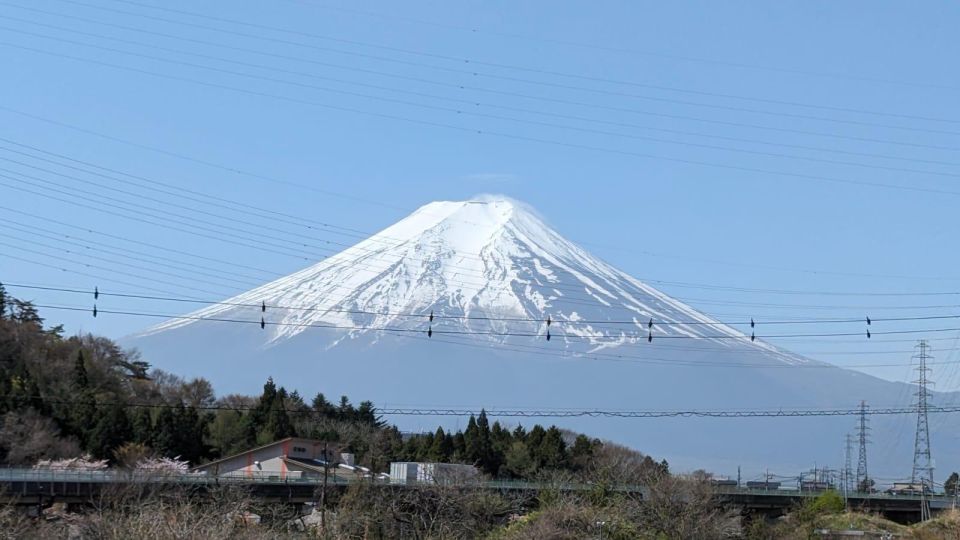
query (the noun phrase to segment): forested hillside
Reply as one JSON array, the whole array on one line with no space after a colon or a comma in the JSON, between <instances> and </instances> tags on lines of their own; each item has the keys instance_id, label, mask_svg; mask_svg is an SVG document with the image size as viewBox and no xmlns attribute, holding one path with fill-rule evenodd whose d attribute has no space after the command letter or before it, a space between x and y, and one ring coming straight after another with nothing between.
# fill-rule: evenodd
<instances>
[{"instance_id":1,"label":"forested hillside","mask_svg":"<svg viewBox=\"0 0 960 540\"><path fill-rule=\"evenodd\" d=\"M211 382L201 378L189 380L150 367L149 361L119 347L111 340L93 335L65 336L61 326L47 326L32 303L11 297L0 286L0 462L9 465L31 465L42 459L70 458L85 454L119 464L148 455L174 457L196 464L293 435L340 443L342 450L354 453L359 463L382 472L394 460L472 463L490 476L528 479L546 471L583 471L598 453L629 453L637 469L650 473L666 473L667 464L585 436L564 432L554 426L507 426L489 421L485 412L470 418L465 430L451 433L440 427L433 433L403 435L378 416L373 402L363 401L354 406L346 395L332 403L321 392L308 399L267 379L260 396L229 395L216 397Z\"/></svg>"}]
</instances>

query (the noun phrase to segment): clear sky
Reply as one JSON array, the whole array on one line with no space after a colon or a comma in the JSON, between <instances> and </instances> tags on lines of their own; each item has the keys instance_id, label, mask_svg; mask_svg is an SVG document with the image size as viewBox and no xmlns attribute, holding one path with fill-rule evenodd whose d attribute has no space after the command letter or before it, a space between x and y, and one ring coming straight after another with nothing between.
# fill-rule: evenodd
<instances>
[{"instance_id":1,"label":"clear sky","mask_svg":"<svg viewBox=\"0 0 960 540\"><path fill-rule=\"evenodd\" d=\"M426 202L500 192L533 205L563 234L606 260L723 320L948 316L960 314L958 294L896 296L890 293L960 292L957 210L960 206L960 38L960 6L951 2L426 2L67 0L0 0L0 278L3 282L145 291L220 299L303 266L401 218ZM779 341L799 353L898 380L908 380L912 340L929 337L937 357L933 376L943 389L959 387L956 319L874 322L873 332L937 329L928 333ZM119 338L154 321L45 310L50 321ZM277 221L198 203L207 193L289 216ZM45 304L89 306L93 297L10 288L12 293ZM298 257L259 250L272 235L311 243ZM230 243L170 229L201 231L202 226L248 238L250 228L264 236ZM867 325L793 325L794 332L865 332ZM184 307L114 301L104 307L184 312ZM807 291L801 294L752 293L741 288Z\"/></svg>"}]
</instances>

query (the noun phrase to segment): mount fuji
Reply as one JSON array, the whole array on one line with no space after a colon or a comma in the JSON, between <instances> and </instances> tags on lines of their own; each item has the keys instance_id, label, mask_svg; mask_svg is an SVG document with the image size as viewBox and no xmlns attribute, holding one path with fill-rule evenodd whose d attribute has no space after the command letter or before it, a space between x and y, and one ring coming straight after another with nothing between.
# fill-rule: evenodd
<instances>
[{"instance_id":1,"label":"mount fuji","mask_svg":"<svg viewBox=\"0 0 960 540\"><path fill-rule=\"evenodd\" d=\"M906 406L915 389L803 357L751 337L749 323L741 330L716 320L613 267L561 237L526 205L500 197L429 204L375 235L308 268L184 316L161 323L123 341L157 367L183 375L207 377L222 391L256 392L267 376L308 397L315 393L371 400L380 407L420 407L636 410L855 408L862 399L874 406ZM841 466L843 436L854 428L854 417L766 418L643 418L578 417L523 419L523 423L551 423L635 447L682 470L700 468L729 473L741 465L745 472L795 472L816 466ZM871 475L899 478L910 477L915 416L872 416ZM960 467L960 459L950 454L959 441L954 419L931 435L939 472ZM455 428L458 418L397 416L388 419L406 430L435 429L438 423Z\"/></svg>"}]
</instances>

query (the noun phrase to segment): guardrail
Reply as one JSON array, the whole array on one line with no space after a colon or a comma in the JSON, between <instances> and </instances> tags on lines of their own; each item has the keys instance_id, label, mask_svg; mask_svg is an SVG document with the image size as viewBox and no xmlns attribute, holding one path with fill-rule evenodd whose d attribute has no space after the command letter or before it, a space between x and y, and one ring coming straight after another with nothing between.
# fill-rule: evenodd
<instances>
[{"instance_id":1,"label":"guardrail","mask_svg":"<svg viewBox=\"0 0 960 540\"><path fill-rule=\"evenodd\" d=\"M194 485L274 485L278 484L320 487L324 484L323 477L287 475L283 477L276 474L259 472L219 475L191 472L184 473L152 471L37 469L0 468L0 483L22 482L41 483L119 484L135 484L140 483ZM331 472L326 481L328 486L348 485L361 481L400 487L421 487L443 485L459 487L504 490L521 490L536 491L550 489L565 491L585 491L597 488L596 484L566 482L562 483L543 483L520 480L460 480L453 482L434 481L428 482L393 482L387 479L368 478L363 481ZM754 488L716 486L715 493L722 496L797 498L817 497L823 491L805 491L785 489L770 490ZM846 498L859 500L918 501L924 499L931 502L952 503L955 497L943 495L927 495L922 498L918 495L856 492L848 492ZM623 484L608 487L614 491L636 493L643 493L646 489L643 485Z\"/></svg>"}]
</instances>

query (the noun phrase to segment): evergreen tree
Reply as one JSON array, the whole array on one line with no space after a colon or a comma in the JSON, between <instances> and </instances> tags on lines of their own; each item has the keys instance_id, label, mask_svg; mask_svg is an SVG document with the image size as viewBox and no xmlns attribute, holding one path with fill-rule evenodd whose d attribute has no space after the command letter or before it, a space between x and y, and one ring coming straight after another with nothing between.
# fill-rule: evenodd
<instances>
[{"instance_id":1,"label":"evergreen tree","mask_svg":"<svg viewBox=\"0 0 960 540\"><path fill-rule=\"evenodd\" d=\"M179 434L175 415L172 409L168 407L162 407L159 412L156 419L150 446L160 454L167 457L177 457L178 443Z\"/></svg>"},{"instance_id":2,"label":"evergreen tree","mask_svg":"<svg viewBox=\"0 0 960 540\"><path fill-rule=\"evenodd\" d=\"M463 433L464 445L464 456L467 461L475 464L479 462L480 458L480 438L478 425L475 417L471 415L468 420L468 424L466 429Z\"/></svg>"},{"instance_id":3,"label":"evergreen tree","mask_svg":"<svg viewBox=\"0 0 960 540\"><path fill-rule=\"evenodd\" d=\"M76 402L68 411L67 432L77 437L83 448L90 450L93 442L92 433L98 421L96 402L93 392L90 386L83 351L79 350L74 364L73 385L76 398Z\"/></svg>"},{"instance_id":4,"label":"evergreen tree","mask_svg":"<svg viewBox=\"0 0 960 540\"><path fill-rule=\"evenodd\" d=\"M960 492L960 476L957 472L953 472L944 483L944 490L947 495L956 497Z\"/></svg>"},{"instance_id":5,"label":"evergreen tree","mask_svg":"<svg viewBox=\"0 0 960 540\"><path fill-rule=\"evenodd\" d=\"M337 409L337 418L342 421L353 421L355 417L355 411L352 405L351 405L347 396L343 395L341 397L339 405Z\"/></svg>"},{"instance_id":6,"label":"evergreen tree","mask_svg":"<svg viewBox=\"0 0 960 540\"><path fill-rule=\"evenodd\" d=\"M452 438L453 457L452 460L456 462L463 462L467 461L466 452L466 446L464 433L462 431L458 431Z\"/></svg>"},{"instance_id":7,"label":"evergreen tree","mask_svg":"<svg viewBox=\"0 0 960 540\"><path fill-rule=\"evenodd\" d=\"M328 401L322 393L318 393L314 398L311 405L312 408L319 418L333 418L335 415L335 408L333 404Z\"/></svg>"},{"instance_id":8,"label":"evergreen tree","mask_svg":"<svg viewBox=\"0 0 960 540\"><path fill-rule=\"evenodd\" d=\"M89 388L89 382L83 351L82 349L78 351L74 369L74 385L77 389L82 391Z\"/></svg>"},{"instance_id":9,"label":"evergreen tree","mask_svg":"<svg viewBox=\"0 0 960 540\"><path fill-rule=\"evenodd\" d=\"M356 411L356 419L360 422L375 427L384 427L385 423L382 419L376 415L376 409L371 401L362 401Z\"/></svg>"},{"instance_id":10,"label":"evergreen tree","mask_svg":"<svg viewBox=\"0 0 960 540\"><path fill-rule=\"evenodd\" d=\"M282 387L275 395L273 401L267 415L263 426L258 433L257 440L259 444L266 444L295 435L293 425L289 417L286 406L287 393Z\"/></svg>"},{"instance_id":11,"label":"evergreen tree","mask_svg":"<svg viewBox=\"0 0 960 540\"><path fill-rule=\"evenodd\" d=\"M0 284L0 320L3 320L5 317L7 306L8 299L6 291L1 282Z\"/></svg>"},{"instance_id":12,"label":"evergreen tree","mask_svg":"<svg viewBox=\"0 0 960 540\"><path fill-rule=\"evenodd\" d=\"M103 459L110 458L113 451L124 443L132 439L133 432L129 418L125 410L120 404L113 402L106 406L95 425L90 431L88 437L87 448L95 457Z\"/></svg>"},{"instance_id":13,"label":"evergreen tree","mask_svg":"<svg viewBox=\"0 0 960 540\"><path fill-rule=\"evenodd\" d=\"M538 454L538 460L540 467L550 469L559 469L565 466L567 457L566 452L566 445L563 439L562 434L556 426L551 426L546 432L539 447Z\"/></svg>"},{"instance_id":14,"label":"evergreen tree","mask_svg":"<svg viewBox=\"0 0 960 540\"><path fill-rule=\"evenodd\" d=\"M432 446L429 454L432 461L441 462L449 462L453 452L452 443L452 438L448 437L442 428L443 427L438 427L436 432L433 436Z\"/></svg>"},{"instance_id":15,"label":"evergreen tree","mask_svg":"<svg viewBox=\"0 0 960 540\"><path fill-rule=\"evenodd\" d=\"M153 432L153 424L151 412L147 407L140 407L135 410L132 416L132 440L141 444L150 445Z\"/></svg>"},{"instance_id":16,"label":"evergreen tree","mask_svg":"<svg viewBox=\"0 0 960 540\"><path fill-rule=\"evenodd\" d=\"M182 459L196 464L208 454L204 441L206 436L208 417L200 415L196 408L186 406L181 403L176 408L173 416L175 425L179 427L174 443L173 454L179 455Z\"/></svg>"}]
</instances>

